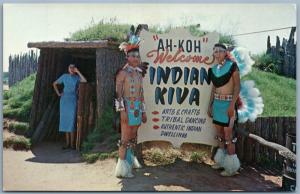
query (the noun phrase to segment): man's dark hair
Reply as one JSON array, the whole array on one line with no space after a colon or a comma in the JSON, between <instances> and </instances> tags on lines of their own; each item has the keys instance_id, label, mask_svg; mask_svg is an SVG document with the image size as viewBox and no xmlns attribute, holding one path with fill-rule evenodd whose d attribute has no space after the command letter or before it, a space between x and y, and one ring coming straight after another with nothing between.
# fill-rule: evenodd
<instances>
[{"instance_id":1,"label":"man's dark hair","mask_svg":"<svg viewBox=\"0 0 300 194\"><path fill-rule=\"evenodd\" d=\"M218 43L213 46L215 47L220 47L226 50L227 50L227 48L224 44L220 43Z\"/></svg>"}]
</instances>

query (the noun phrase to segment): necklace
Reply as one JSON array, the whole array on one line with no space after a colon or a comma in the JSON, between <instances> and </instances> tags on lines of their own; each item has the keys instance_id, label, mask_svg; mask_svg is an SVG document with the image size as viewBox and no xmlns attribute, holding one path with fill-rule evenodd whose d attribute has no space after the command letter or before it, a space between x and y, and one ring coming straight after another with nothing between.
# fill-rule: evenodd
<instances>
[{"instance_id":1,"label":"necklace","mask_svg":"<svg viewBox=\"0 0 300 194\"><path fill-rule=\"evenodd\" d=\"M219 70L220 69L224 66L225 62L225 60L222 61L222 62L217 65L217 69Z\"/></svg>"}]
</instances>

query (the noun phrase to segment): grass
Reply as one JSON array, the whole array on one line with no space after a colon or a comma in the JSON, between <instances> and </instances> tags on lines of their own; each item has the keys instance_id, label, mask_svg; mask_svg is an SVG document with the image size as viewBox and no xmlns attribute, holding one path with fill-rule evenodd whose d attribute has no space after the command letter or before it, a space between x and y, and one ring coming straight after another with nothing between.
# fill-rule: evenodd
<instances>
[{"instance_id":1,"label":"grass","mask_svg":"<svg viewBox=\"0 0 300 194\"><path fill-rule=\"evenodd\" d=\"M12 136L10 137L9 137L3 140L3 147L8 148L13 148L15 150L29 150L31 147L31 143L30 139L26 138L23 136Z\"/></svg>"},{"instance_id":2,"label":"grass","mask_svg":"<svg viewBox=\"0 0 300 194\"><path fill-rule=\"evenodd\" d=\"M149 149L145 149L143 152L143 158L145 163L150 166L164 165L168 165L173 163L177 160L176 159L181 157L181 152L172 148L166 149L162 149L158 147L152 147Z\"/></svg>"},{"instance_id":3,"label":"grass","mask_svg":"<svg viewBox=\"0 0 300 194\"><path fill-rule=\"evenodd\" d=\"M265 72L259 70L255 68L252 68L252 72L244 77L242 80L254 80L258 89L259 89L263 98L264 104L264 110L262 116L266 117L271 116L296 116L296 80L277 75L273 73Z\"/></svg>"},{"instance_id":4,"label":"grass","mask_svg":"<svg viewBox=\"0 0 300 194\"><path fill-rule=\"evenodd\" d=\"M8 130L11 132L16 133L14 134L24 135L29 128L29 123L24 122L12 121L13 122L9 122L8 126Z\"/></svg>"},{"instance_id":5,"label":"grass","mask_svg":"<svg viewBox=\"0 0 300 194\"><path fill-rule=\"evenodd\" d=\"M206 157L207 157L207 153L203 151L201 151L195 152L195 151L191 153L190 157L190 161L197 163L199 163L203 162L203 158Z\"/></svg>"},{"instance_id":6,"label":"grass","mask_svg":"<svg viewBox=\"0 0 300 194\"><path fill-rule=\"evenodd\" d=\"M86 139L83 143L81 149L82 156L85 161L89 163L92 163L99 159L99 160L103 160L107 158L112 158L117 157L117 142L120 137L120 135L113 127L113 114L112 106L108 105L105 109L103 114L101 118L98 119L95 129L89 134L88 135ZM97 151L96 149L96 154L93 148L94 148L96 144L105 144L106 150L107 151Z\"/></svg>"},{"instance_id":7,"label":"grass","mask_svg":"<svg viewBox=\"0 0 300 194\"><path fill-rule=\"evenodd\" d=\"M118 155L118 152L116 151L112 151L114 152L108 152L110 153L105 152L101 153L84 153L82 154L82 158L88 163L93 163L97 161L98 160L104 160L109 158L113 158L117 159Z\"/></svg>"},{"instance_id":8,"label":"grass","mask_svg":"<svg viewBox=\"0 0 300 194\"><path fill-rule=\"evenodd\" d=\"M278 64L282 63L281 62L280 60L273 57L269 54L263 53L255 55L252 56L252 57L255 62L254 67L258 68L259 69L266 72L270 72L278 74L279 73L279 69Z\"/></svg>"},{"instance_id":9,"label":"grass","mask_svg":"<svg viewBox=\"0 0 300 194\"><path fill-rule=\"evenodd\" d=\"M17 121L29 122L30 116L30 112L32 103L32 99L36 74L32 74L21 81L17 83L13 86L7 91L4 91L3 98L3 113L4 117L19 120Z\"/></svg>"},{"instance_id":10,"label":"grass","mask_svg":"<svg viewBox=\"0 0 300 194\"><path fill-rule=\"evenodd\" d=\"M117 141L120 137L120 134L116 131L114 130L113 125L113 111L111 107L113 107L108 105L103 112L103 113L102 117L98 119L95 129L88 135L82 146L82 153L86 153L92 150L96 143L100 143L105 141L106 145L112 149L110 150L116 150L117 148Z\"/></svg>"},{"instance_id":11,"label":"grass","mask_svg":"<svg viewBox=\"0 0 300 194\"><path fill-rule=\"evenodd\" d=\"M3 116L13 120L8 123L7 128L10 132L17 134L16 136L12 136L7 138L3 140L3 147L8 148L12 148L15 150L29 150L31 147L31 140L23 136L29 128L30 113L32 104L32 99L36 75L33 74L12 86L8 91L4 91L3 96Z\"/></svg>"},{"instance_id":12,"label":"grass","mask_svg":"<svg viewBox=\"0 0 300 194\"><path fill-rule=\"evenodd\" d=\"M102 20L96 24L92 22L91 23L90 25L71 34L71 36L69 40L76 41L98 40L110 40L114 41L121 42L125 40L127 36L127 34L130 28L130 24L119 24L115 21L117 20L110 19L112 20L106 22L106 21Z\"/></svg>"},{"instance_id":13,"label":"grass","mask_svg":"<svg viewBox=\"0 0 300 194\"><path fill-rule=\"evenodd\" d=\"M157 141L155 143L153 142L148 142L144 143L143 153L143 157L144 163L148 166L169 165L175 163L178 159L188 162L201 163L205 163L210 162L209 154L211 149L207 149L206 146L195 145L191 144L186 144L179 149L173 148L170 143L170 145L166 145L165 142L161 142Z\"/></svg>"},{"instance_id":14,"label":"grass","mask_svg":"<svg viewBox=\"0 0 300 194\"><path fill-rule=\"evenodd\" d=\"M187 161L185 162L204 163L210 163L210 153L211 147L206 145L199 144L185 143L181 145L180 149L174 148L171 144L171 143L163 141L153 141L149 142L144 142L143 147L143 158L144 162L147 166L168 165L172 164L178 160Z\"/></svg>"},{"instance_id":15,"label":"grass","mask_svg":"<svg viewBox=\"0 0 300 194\"><path fill-rule=\"evenodd\" d=\"M108 21L101 20L97 23L92 22L86 27L78 30L70 34L70 38L66 38L66 40L77 41L100 40L109 40L117 42L121 42L126 41L130 28L131 24L119 24L116 19L113 18ZM160 34L168 32L175 27L173 26L166 26L163 28L156 26L149 26L149 31L151 32ZM183 26L188 29L192 35L197 36L202 36L209 32L200 30L194 25ZM220 38L220 42L228 44L235 45L235 41L231 35L226 35L221 33Z\"/></svg>"}]
</instances>

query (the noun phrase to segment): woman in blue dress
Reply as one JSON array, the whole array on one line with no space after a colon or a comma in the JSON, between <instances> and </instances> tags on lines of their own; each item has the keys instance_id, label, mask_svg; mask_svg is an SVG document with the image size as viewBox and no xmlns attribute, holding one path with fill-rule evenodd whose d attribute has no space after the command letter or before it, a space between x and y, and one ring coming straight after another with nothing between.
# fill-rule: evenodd
<instances>
[{"instance_id":1,"label":"woman in blue dress","mask_svg":"<svg viewBox=\"0 0 300 194\"><path fill-rule=\"evenodd\" d=\"M74 64L70 64L68 68L68 73L66 73L60 76L53 84L54 89L58 96L60 96L60 115L59 128L59 132L65 132L66 141L66 145L62 147L65 149L70 148L75 149L74 141L75 135L76 126L77 108L77 93L79 82L86 82L85 78L77 68ZM57 84L63 84L64 88L62 93L60 93L57 87Z\"/></svg>"}]
</instances>

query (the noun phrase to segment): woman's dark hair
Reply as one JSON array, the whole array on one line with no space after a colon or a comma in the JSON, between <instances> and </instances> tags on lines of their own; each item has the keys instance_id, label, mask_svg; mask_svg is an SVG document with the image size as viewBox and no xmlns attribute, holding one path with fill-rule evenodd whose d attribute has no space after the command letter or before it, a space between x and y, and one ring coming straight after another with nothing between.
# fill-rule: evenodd
<instances>
[{"instance_id":1,"label":"woman's dark hair","mask_svg":"<svg viewBox=\"0 0 300 194\"><path fill-rule=\"evenodd\" d=\"M71 63L67 66L70 67L71 65L77 68L78 66L75 64L73 63Z\"/></svg>"}]
</instances>

